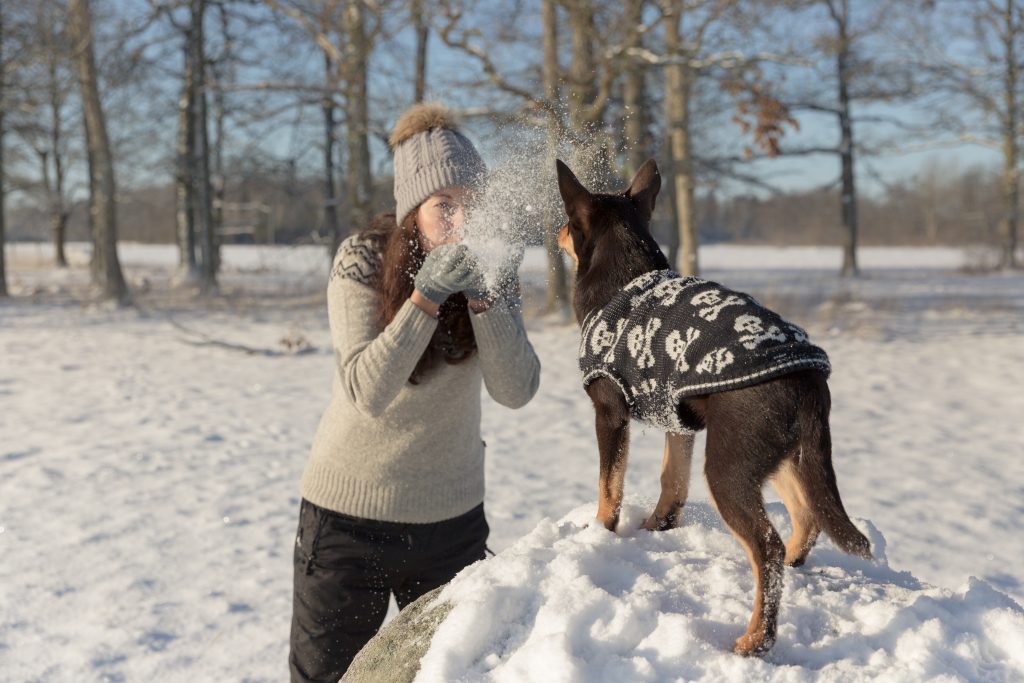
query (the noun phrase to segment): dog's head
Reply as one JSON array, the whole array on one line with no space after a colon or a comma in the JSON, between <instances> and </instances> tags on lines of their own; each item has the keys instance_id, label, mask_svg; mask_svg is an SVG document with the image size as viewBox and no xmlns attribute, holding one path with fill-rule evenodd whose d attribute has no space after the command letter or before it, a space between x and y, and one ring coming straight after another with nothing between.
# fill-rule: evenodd
<instances>
[{"instance_id":1,"label":"dog's head","mask_svg":"<svg viewBox=\"0 0 1024 683\"><path fill-rule=\"evenodd\" d=\"M668 262L650 233L649 224L661 183L656 161L651 159L642 165L625 191L617 194L590 193L562 161L556 161L558 183L568 220L558 231L558 245L575 261L577 268L576 308L578 318L600 303L610 291L616 291L634 278L650 270L670 268Z\"/></svg>"}]
</instances>

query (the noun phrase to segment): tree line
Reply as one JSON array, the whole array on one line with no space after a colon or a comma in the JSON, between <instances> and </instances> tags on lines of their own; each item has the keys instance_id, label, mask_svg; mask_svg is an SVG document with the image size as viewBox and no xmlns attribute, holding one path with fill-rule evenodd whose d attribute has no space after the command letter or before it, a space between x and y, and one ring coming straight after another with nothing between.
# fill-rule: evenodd
<instances>
[{"instance_id":1,"label":"tree line","mask_svg":"<svg viewBox=\"0 0 1024 683\"><path fill-rule=\"evenodd\" d=\"M66 264L63 245L77 211L93 244L91 274L101 295L124 301L129 296L117 259L117 235L161 230L179 246L177 283L215 294L224 239L316 239L332 254L341 238L390 202L387 128L411 102L439 97L454 107L482 140L519 125L548 137L537 173L551 173L554 154L570 145L579 175L597 189L619 187L650 155L658 158L665 179L657 227L681 273L697 273L700 240L733 238L843 244L842 275L857 274L857 245L896 226L921 241L988 242L998 245L1001 267L1019 268L1020 175L1024 93L1024 0L509 0L0 0L0 190L14 216L48 225L58 266ZM988 146L1002 159L997 172L925 173L864 195L865 174L901 153L954 144ZM783 192L776 181L778 159L834 159L818 188ZM567 277L549 234L549 308L566 302ZM0 244L8 216L0 201ZM0 293L6 289L0 249Z\"/></svg>"}]
</instances>

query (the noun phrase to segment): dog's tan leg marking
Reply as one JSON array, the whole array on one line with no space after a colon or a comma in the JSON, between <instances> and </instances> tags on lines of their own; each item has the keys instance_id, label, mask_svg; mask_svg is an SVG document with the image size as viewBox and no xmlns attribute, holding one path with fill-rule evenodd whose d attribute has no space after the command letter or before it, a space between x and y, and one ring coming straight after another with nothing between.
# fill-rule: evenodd
<instances>
[{"instance_id":1,"label":"dog's tan leg marking","mask_svg":"<svg viewBox=\"0 0 1024 683\"><path fill-rule=\"evenodd\" d=\"M815 542L820 531L809 503L805 488L800 480L793 459L786 458L771 479L772 485L784 503L790 518L793 529L792 534L786 543L785 564L796 567L802 565Z\"/></svg>"},{"instance_id":2,"label":"dog's tan leg marking","mask_svg":"<svg viewBox=\"0 0 1024 683\"><path fill-rule=\"evenodd\" d=\"M783 546L765 514L762 503L758 502L755 509L746 509L746 515L737 518L736 500L719 500L723 492L715 493L716 486L712 485L710 489L711 497L731 532L747 553L755 579L755 599L752 614L746 632L735 641L733 651L741 656L762 655L771 648L776 638L777 617L782 591L782 564ZM751 528L744 530L733 526L734 523L752 524ZM759 542L761 546L755 551L750 542Z\"/></svg>"},{"instance_id":3,"label":"dog's tan leg marking","mask_svg":"<svg viewBox=\"0 0 1024 683\"><path fill-rule=\"evenodd\" d=\"M695 433L680 434L668 432L665 436L665 443L661 477L661 493L657 504L653 512L643 524L643 529L656 530L665 530L675 528L679 525L679 513L687 499Z\"/></svg>"},{"instance_id":4,"label":"dog's tan leg marking","mask_svg":"<svg viewBox=\"0 0 1024 683\"><path fill-rule=\"evenodd\" d=\"M781 594L781 575L776 575L769 566L761 567L748 543L734 530L729 527L734 536L746 552L753 571L755 582L755 598L752 613L746 632L735 641L733 652L743 656L760 655L770 649L775 640L775 621Z\"/></svg>"},{"instance_id":5,"label":"dog's tan leg marking","mask_svg":"<svg viewBox=\"0 0 1024 683\"><path fill-rule=\"evenodd\" d=\"M608 476L601 476L599 482L599 504L597 519L609 530L614 531L620 514L624 490L625 468L625 461L623 460L623 465L612 469Z\"/></svg>"},{"instance_id":6,"label":"dog's tan leg marking","mask_svg":"<svg viewBox=\"0 0 1024 683\"><path fill-rule=\"evenodd\" d=\"M733 532L734 537L739 541L747 554L753 570L755 581L755 600L751 617L747 630L734 644L734 653L745 656L749 656L763 651L770 647L772 643L766 643L765 594L765 588L761 571L751 549L743 539Z\"/></svg>"}]
</instances>

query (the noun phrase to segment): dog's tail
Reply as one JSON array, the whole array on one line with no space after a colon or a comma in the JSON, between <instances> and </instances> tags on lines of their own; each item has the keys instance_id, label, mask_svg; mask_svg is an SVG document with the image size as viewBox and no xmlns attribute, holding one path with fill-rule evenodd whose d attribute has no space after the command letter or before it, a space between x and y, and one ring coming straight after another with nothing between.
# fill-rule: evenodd
<instances>
[{"instance_id":1,"label":"dog's tail","mask_svg":"<svg viewBox=\"0 0 1024 683\"><path fill-rule=\"evenodd\" d=\"M871 559L870 542L854 525L847 515L840 496L832 463L831 450L831 438L829 426L830 396L826 382L823 376L820 381L820 391L803 392L799 411L800 455L796 469L818 524L841 550L849 554Z\"/></svg>"}]
</instances>

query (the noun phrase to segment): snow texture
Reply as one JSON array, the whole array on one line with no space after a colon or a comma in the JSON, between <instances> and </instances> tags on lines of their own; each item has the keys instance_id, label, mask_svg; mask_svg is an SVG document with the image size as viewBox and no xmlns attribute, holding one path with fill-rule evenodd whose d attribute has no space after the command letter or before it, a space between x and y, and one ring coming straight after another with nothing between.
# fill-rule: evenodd
<instances>
[{"instance_id":1,"label":"snow texture","mask_svg":"<svg viewBox=\"0 0 1024 683\"><path fill-rule=\"evenodd\" d=\"M749 618L754 585L749 563L712 508L702 503L685 507L680 529L654 533L638 529L651 507L627 503L616 535L591 522L592 506L581 506L557 522L548 518L499 556L466 569L437 598L455 604L423 659L417 681L568 681L592 683L627 681L803 681L1020 680L1024 675L1024 609L982 581L972 578L954 591L925 586L908 572L896 572L885 563L885 539L872 524L859 520L875 551L876 561L852 558L821 542L803 568L786 570L777 644L764 659L731 656L732 642L742 634ZM785 508L776 502L768 513L780 530L788 526Z\"/></svg>"},{"instance_id":2,"label":"snow texture","mask_svg":"<svg viewBox=\"0 0 1024 683\"><path fill-rule=\"evenodd\" d=\"M484 398L484 436L488 443L486 506L497 556L471 568L450 588L456 607L424 663L422 680L655 681L691 680L919 680L1016 681L1024 679L1022 615L1024 485L1024 276L1002 274L968 275L958 269L970 259L952 249L863 249L864 278L838 280L839 250L711 246L700 253L707 277L749 293L805 328L832 358L834 464L846 507L888 562L868 563L843 556L822 542L803 569L786 571L778 644L764 660L738 658L728 651L750 614L753 579L744 553L709 509L701 474L703 438L696 443L690 499L680 530L657 534L633 532L658 495L662 434L635 426L626 485L628 504L619 536L585 523L596 510L597 459L591 406L578 385L577 326L531 316L527 325L544 367L540 392L526 408L511 412ZM8 250L8 279L15 299L0 304L0 681L278 681L285 680L298 481L334 372L323 297L328 265L322 249L225 248L221 303L205 306L160 298L176 262L173 247L125 245L120 253L134 289L152 289L138 310L79 305L74 291L86 277L84 248L71 244L72 270L54 271L46 246L16 245ZM527 293L544 281L544 253L531 246L520 273ZM776 504L771 508L782 533L788 525Z\"/></svg>"}]
</instances>

